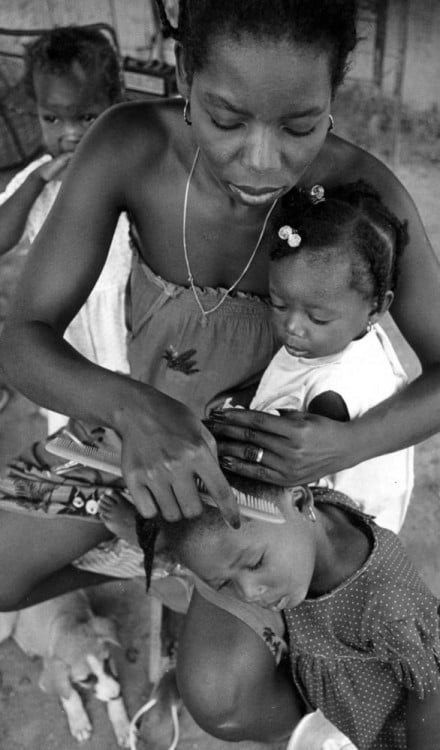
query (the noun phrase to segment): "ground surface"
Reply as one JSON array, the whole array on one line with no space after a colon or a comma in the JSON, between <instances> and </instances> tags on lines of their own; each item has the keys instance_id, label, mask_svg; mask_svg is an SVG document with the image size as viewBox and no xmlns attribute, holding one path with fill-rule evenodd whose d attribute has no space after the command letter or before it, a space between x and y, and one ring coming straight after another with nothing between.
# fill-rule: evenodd
<instances>
[{"instance_id":1,"label":"ground surface","mask_svg":"<svg viewBox=\"0 0 440 750\"><path fill-rule=\"evenodd\" d=\"M8 641L0 645L0 750L73 750L79 747L69 734L63 712L55 700L47 697L38 689L39 661L27 658L14 643ZM131 716L147 700L149 692L147 673L148 614L149 608L142 581L132 581L125 583L111 583L90 591L97 611L111 614L118 625L122 648L116 655L120 665L122 687ZM440 527L440 435L416 447L416 483L412 503L402 535L411 556L435 593L440 595L440 550L438 542ZM14 394L6 410L0 414L0 466L24 445L43 434L44 424L35 407L20 395ZM440 252L440 215L438 209L438 166L427 162L399 168L399 175L414 197L424 220L434 247ZM116 750L116 745L102 704L92 699L88 704L94 727L93 738L83 745L84 750ZM228 744L217 741L203 734L186 715L183 722L182 748L203 748L207 750L226 750ZM17 273L18 259L6 258L0 264L0 319L7 307L7 301ZM386 323L403 362L413 377L417 369L414 357L391 325ZM254 743L242 743L243 750L253 750L258 746ZM0 175L3 185L8 175ZM17 555L25 554L25 550L17 550Z\"/></svg>"}]
</instances>

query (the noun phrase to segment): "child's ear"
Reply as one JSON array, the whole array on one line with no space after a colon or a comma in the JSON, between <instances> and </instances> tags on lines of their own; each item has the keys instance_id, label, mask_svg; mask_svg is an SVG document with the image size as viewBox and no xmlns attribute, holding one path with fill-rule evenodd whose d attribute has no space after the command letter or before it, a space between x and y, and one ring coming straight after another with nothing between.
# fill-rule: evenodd
<instances>
[{"instance_id":1,"label":"child's ear","mask_svg":"<svg viewBox=\"0 0 440 750\"><path fill-rule=\"evenodd\" d=\"M389 289L385 294L382 304L379 308L376 304L370 313L369 320L372 324L376 322L389 310L394 298L394 293Z\"/></svg>"},{"instance_id":2,"label":"child's ear","mask_svg":"<svg viewBox=\"0 0 440 750\"><path fill-rule=\"evenodd\" d=\"M191 77L187 70L184 52L182 45L178 42L177 42L174 49L175 53L176 69L176 78L178 93L185 99L189 99L191 87Z\"/></svg>"},{"instance_id":3,"label":"child's ear","mask_svg":"<svg viewBox=\"0 0 440 750\"><path fill-rule=\"evenodd\" d=\"M313 522L317 520L314 511L314 499L311 490L306 486L298 486L289 489L288 493L286 493L281 504L281 509L287 520L298 512L302 514L306 519Z\"/></svg>"}]
</instances>

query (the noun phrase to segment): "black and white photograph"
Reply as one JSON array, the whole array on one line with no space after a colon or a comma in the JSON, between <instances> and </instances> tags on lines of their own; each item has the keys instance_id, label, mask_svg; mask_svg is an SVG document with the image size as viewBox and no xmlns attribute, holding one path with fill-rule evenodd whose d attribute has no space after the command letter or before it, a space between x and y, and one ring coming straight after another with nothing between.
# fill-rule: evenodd
<instances>
[{"instance_id":1,"label":"black and white photograph","mask_svg":"<svg viewBox=\"0 0 440 750\"><path fill-rule=\"evenodd\" d=\"M0 750L343 750L440 750L440 5L439 0L0 0Z\"/></svg>"}]
</instances>

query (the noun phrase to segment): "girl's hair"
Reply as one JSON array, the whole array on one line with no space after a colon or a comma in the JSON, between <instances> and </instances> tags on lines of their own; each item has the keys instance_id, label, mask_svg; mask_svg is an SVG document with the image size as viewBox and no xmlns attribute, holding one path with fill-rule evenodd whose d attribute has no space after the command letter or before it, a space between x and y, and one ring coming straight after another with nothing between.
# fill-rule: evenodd
<instances>
[{"instance_id":1,"label":"girl's hair","mask_svg":"<svg viewBox=\"0 0 440 750\"><path fill-rule=\"evenodd\" d=\"M191 518L183 518L177 521L169 522L158 516L152 519L143 518L140 514L136 513L136 529L138 542L144 556L144 567L146 578L146 587L147 593L150 587L155 555L155 545L159 532L162 532L168 556L174 562L180 562L183 551L186 547L195 537L200 540L206 532L225 529L225 523L218 509L204 504L203 512L199 516Z\"/></svg>"},{"instance_id":2,"label":"girl's hair","mask_svg":"<svg viewBox=\"0 0 440 750\"><path fill-rule=\"evenodd\" d=\"M275 236L275 245L271 255L272 261L292 255L306 254L317 259L341 258L349 256L351 263L351 275L350 286L367 299L375 300L380 311L387 291L396 289L401 255L408 241L407 222L402 222L386 207L377 191L364 181L358 181L326 191L324 199L315 201L310 192L296 188L292 189L280 202L278 209L272 220L272 225ZM279 228L285 224L298 232L301 241L298 247L290 247L287 241L278 236Z\"/></svg>"},{"instance_id":3,"label":"girl's hair","mask_svg":"<svg viewBox=\"0 0 440 750\"><path fill-rule=\"evenodd\" d=\"M226 529L225 522L218 508L203 503L203 510L200 515L171 522L167 521L158 515L154 518L144 518L136 512L136 529L139 545L144 554L144 567L146 576L147 592L150 586L155 550L155 544L158 534L162 532L168 555L176 562L180 562L180 558L184 549L196 538L200 540L206 532L216 532ZM242 492L257 496L267 497L269 491L273 499L285 490L279 487L246 477L242 477L229 472L224 472L231 486ZM251 520L242 514L241 519L242 526Z\"/></svg>"},{"instance_id":4,"label":"girl's hair","mask_svg":"<svg viewBox=\"0 0 440 750\"><path fill-rule=\"evenodd\" d=\"M122 78L117 53L111 43L103 33L97 29L81 27L71 25L66 27L58 27L43 33L37 40L27 45L24 58L25 66L24 80L27 92L31 97L35 98L33 77L36 72L63 75L70 71L74 63L78 63L85 72L92 74L99 74L103 94L108 98L111 104L122 100L123 96Z\"/></svg>"},{"instance_id":5,"label":"girl's hair","mask_svg":"<svg viewBox=\"0 0 440 750\"><path fill-rule=\"evenodd\" d=\"M179 0L178 26L174 28L167 15L164 0L156 0L164 34L172 37L182 45L187 69L190 75L202 69L208 58L210 45L213 39L223 35L239 41L247 34L261 41L268 40L273 41L286 40L297 44L314 45L330 53L331 63L331 82L333 92L342 81L347 68L347 58L357 43L356 24L357 0L272 0L268 2L261 0Z\"/></svg>"}]
</instances>

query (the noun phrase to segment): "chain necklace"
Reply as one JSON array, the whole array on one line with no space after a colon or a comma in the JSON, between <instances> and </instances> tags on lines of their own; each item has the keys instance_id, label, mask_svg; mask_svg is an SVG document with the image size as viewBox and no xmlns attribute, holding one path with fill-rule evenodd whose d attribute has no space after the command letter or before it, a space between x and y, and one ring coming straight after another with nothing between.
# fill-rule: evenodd
<instances>
[{"instance_id":1,"label":"chain necklace","mask_svg":"<svg viewBox=\"0 0 440 750\"><path fill-rule=\"evenodd\" d=\"M220 308L226 300L230 294L237 286L246 274L255 258L265 232L269 218L278 200L274 201L267 213L255 247L247 263L241 273L236 280L224 293L217 304L208 309L204 308L198 295L190 265L187 246L186 237L187 214L189 190L191 182L193 176L200 152L200 148L197 148L193 163L187 180L184 197L183 218L183 232L182 230L184 255L188 276L188 280L196 302L202 314L202 324L205 328L208 316Z\"/></svg>"}]
</instances>

